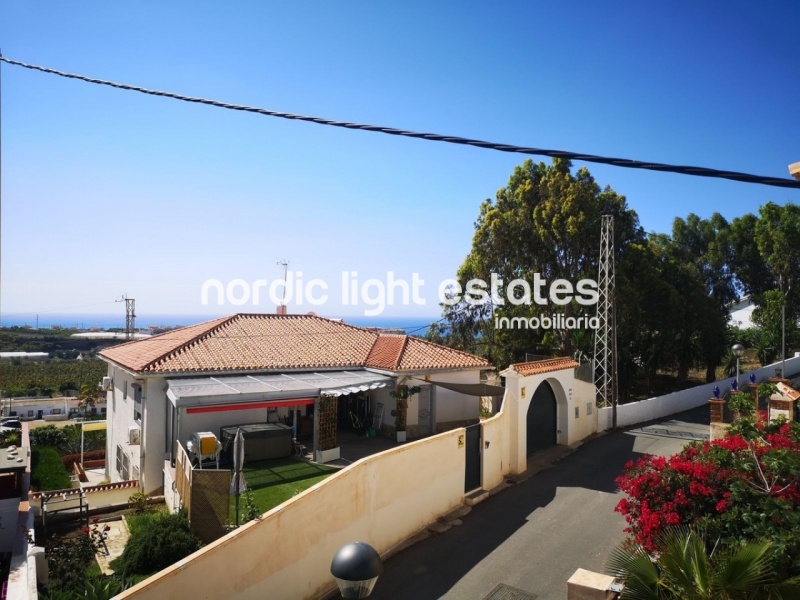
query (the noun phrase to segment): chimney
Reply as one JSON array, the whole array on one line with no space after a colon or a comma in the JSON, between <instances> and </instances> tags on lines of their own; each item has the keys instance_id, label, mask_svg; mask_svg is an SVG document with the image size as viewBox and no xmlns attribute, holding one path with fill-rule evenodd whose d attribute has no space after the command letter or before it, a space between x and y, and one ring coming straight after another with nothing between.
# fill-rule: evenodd
<instances>
[{"instance_id":1,"label":"chimney","mask_svg":"<svg viewBox=\"0 0 800 600\"><path fill-rule=\"evenodd\" d=\"M277 314L280 315L286 315L287 313L287 306L285 305L281 305L277 306Z\"/></svg>"}]
</instances>

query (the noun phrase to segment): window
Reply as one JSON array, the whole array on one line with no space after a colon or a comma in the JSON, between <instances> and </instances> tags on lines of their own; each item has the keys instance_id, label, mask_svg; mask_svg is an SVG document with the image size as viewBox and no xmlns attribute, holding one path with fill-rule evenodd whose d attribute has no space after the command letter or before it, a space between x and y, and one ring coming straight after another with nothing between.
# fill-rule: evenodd
<instances>
[{"instance_id":1,"label":"window","mask_svg":"<svg viewBox=\"0 0 800 600\"><path fill-rule=\"evenodd\" d=\"M58 415L62 414L62 409L60 408L56 408L52 409L52 414L54 415Z\"/></svg>"},{"instance_id":2,"label":"window","mask_svg":"<svg viewBox=\"0 0 800 600\"><path fill-rule=\"evenodd\" d=\"M135 421L141 424L142 416L142 389L141 385L137 384L133 384L134 396L134 417Z\"/></svg>"},{"instance_id":3,"label":"window","mask_svg":"<svg viewBox=\"0 0 800 600\"><path fill-rule=\"evenodd\" d=\"M34 417L34 413L35 414L33 410L28 410L27 412L27 416L30 417Z\"/></svg>"},{"instance_id":4,"label":"window","mask_svg":"<svg viewBox=\"0 0 800 600\"><path fill-rule=\"evenodd\" d=\"M130 460L127 454L123 454L122 475L122 479L125 481L129 480L129 472Z\"/></svg>"},{"instance_id":5,"label":"window","mask_svg":"<svg viewBox=\"0 0 800 600\"><path fill-rule=\"evenodd\" d=\"M123 387L123 399L127 399L128 386L128 382L126 381L125 380Z\"/></svg>"},{"instance_id":6,"label":"window","mask_svg":"<svg viewBox=\"0 0 800 600\"><path fill-rule=\"evenodd\" d=\"M116 469L118 474L122 475L123 471L123 458L124 454L122 450L121 446L117 445L116 450Z\"/></svg>"},{"instance_id":7,"label":"window","mask_svg":"<svg viewBox=\"0 0 800 600\"><path fill-rule=\"evenodd\" d=\"M106 414L106 407L101 407L100 409L100 413L102 414Z\"/></svg>"}]
</instances>

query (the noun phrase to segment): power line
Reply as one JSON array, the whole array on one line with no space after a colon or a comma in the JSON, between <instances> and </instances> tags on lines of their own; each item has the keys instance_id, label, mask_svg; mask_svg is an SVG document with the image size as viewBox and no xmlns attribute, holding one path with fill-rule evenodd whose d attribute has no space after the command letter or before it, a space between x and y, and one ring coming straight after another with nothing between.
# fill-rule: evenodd
<instances>
[{"instance_id":1,"label":"power line","mask_svg":"<svg viewBox=\"0 0 800 600\"><path fill-rule=\"evenodd\" d=\"M9 64L58 76L145 94L164 97L182 101L294 120L305 121L323 125L374 132L413 138L471 146L504 152L560 158L627 168L641 169L695 176L727 179L747 183L753 183L778 187L800 189L800 181L692 166L684 166L619 158L615 158L574 152L503 144L462 137L410 131L388 127L337 121L318 117L301 115L189 96L103 80L29 64L7 58L0 55L0 60Z\"/></svg>"}]
</instances>

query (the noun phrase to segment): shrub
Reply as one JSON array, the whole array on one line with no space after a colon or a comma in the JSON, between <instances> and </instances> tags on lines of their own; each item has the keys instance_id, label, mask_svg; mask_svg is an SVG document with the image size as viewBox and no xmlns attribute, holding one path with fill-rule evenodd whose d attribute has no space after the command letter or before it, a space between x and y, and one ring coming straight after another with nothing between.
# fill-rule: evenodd
<instances>
[{"instance_id":1,"label":"shrub","mask_svg":"<svg viewBox=\"0 0 800 600\"><path fill-rule=\"evenodd\" d=\"M148 495L141 492L136 492L130 496L128 500L130 506L132 506L137 513L141 513L145 511L149 507L150 498Z\"/></svg>"},{"instance_id":2,"label":"shrub","mask_svg":"<svg viewBox=\"0 0 800 600\"><path fill-rule=\"evenodd\" d=\"M69 539L59 539L55 538L47 542L45 552L48 565L50 580L47 587L51 590L59 590L68 591L80 589L84 584L87 565L94 561L96 548L88 532L83 530L76 537Z\"/></svg>"},{"instance_id":3,"label":"shrub","mask_svg":"<svg viewBox=\"0 0 800 600\"><path fill-rule=\"evenodd\" d=\"M156 516L148 527L139 530L131 534L123 552L116 564L116 568L120 567L127 576L134 575L147 575L162 569L184 558L201 547L200 542L189 528L186 512L183 510L175 514L166 513Z\"/></svg>"},{"instance_id":4,"label":"shrub","mask_svg":"<svg viewBox=\"0 0 800 600\"><path fill-rule=\"evenodd\" d=\"M30 443L32 447L41 446L46 446L56 448L63 446L67 441L67 436L64 430L53 425L48 425L30 429L29 434Z\"/></svg>"},{"instance_id":5,"label":"shrub","mask_svg":"<svg viewBox=\"0 0 800 600\"><path fill-rule=\"evenodd\" d=\"M722 439L689 445L681 452L669 458L646 456L627 465L625 473L617 479L618 486L629 496L618 503L616 510L625 516L634 541L649 551L658 551L658 537L668 528L678 525L697 525L705 529L711 538L719 538L724 547L734 547L744 539L772 541L770 550L784 574L800 575L800 506L800 425L794 423L774 422L770 423L751 423L751 428L735 431Z\"/></svg>"},{"instance_id":6,"label":"shrub","mask_svg":"<svg viewBox=\"0 0 800 600\"><path fill-rule=\"evenodd\" d=\"M0 447L6 447L12 445L20 446L21 442L21 434L20 430L12 430L0 432Z\"/></svg>"},{"instance_id":7,"label":"shrub","mask_svg":"<svg viewBox=\"0 0 800 600\"><path fill-rule=\"evenodd\" d=\"M45 491L63 489L68 489L71 485L69 473L62 462L60 457L56 449L51 447L33 447L31 455L31 485L36 486L39 491Z\"/></svg>"}]
</instances>

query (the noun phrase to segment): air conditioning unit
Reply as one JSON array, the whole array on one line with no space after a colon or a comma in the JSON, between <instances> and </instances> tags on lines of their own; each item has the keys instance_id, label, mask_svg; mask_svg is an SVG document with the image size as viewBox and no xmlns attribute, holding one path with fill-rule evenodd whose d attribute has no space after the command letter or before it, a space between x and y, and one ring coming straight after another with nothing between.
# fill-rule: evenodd
<instances>
[{"instance_id":1,"label":"air conditioning unit","mask_svg":"<svg viewBox=\"0 0 800 600\"><path fill-rule=\"evenodd\" d=\"M131 445L139 445L141 442L141 431L140 427L135 425L131 425L128 429L128 443Z\"/></svg>"},{"instance_id":2,"label":"air conditioning unit","mask_svg":"<svg viewBox=\"0 0 800 600\"><path fill-rule=\"evenodd\" d=\"M103 377L100 386L101 390L106 392L110 390L112 386L112 381L111 377Z\"/></svg>"}]
</instances>

